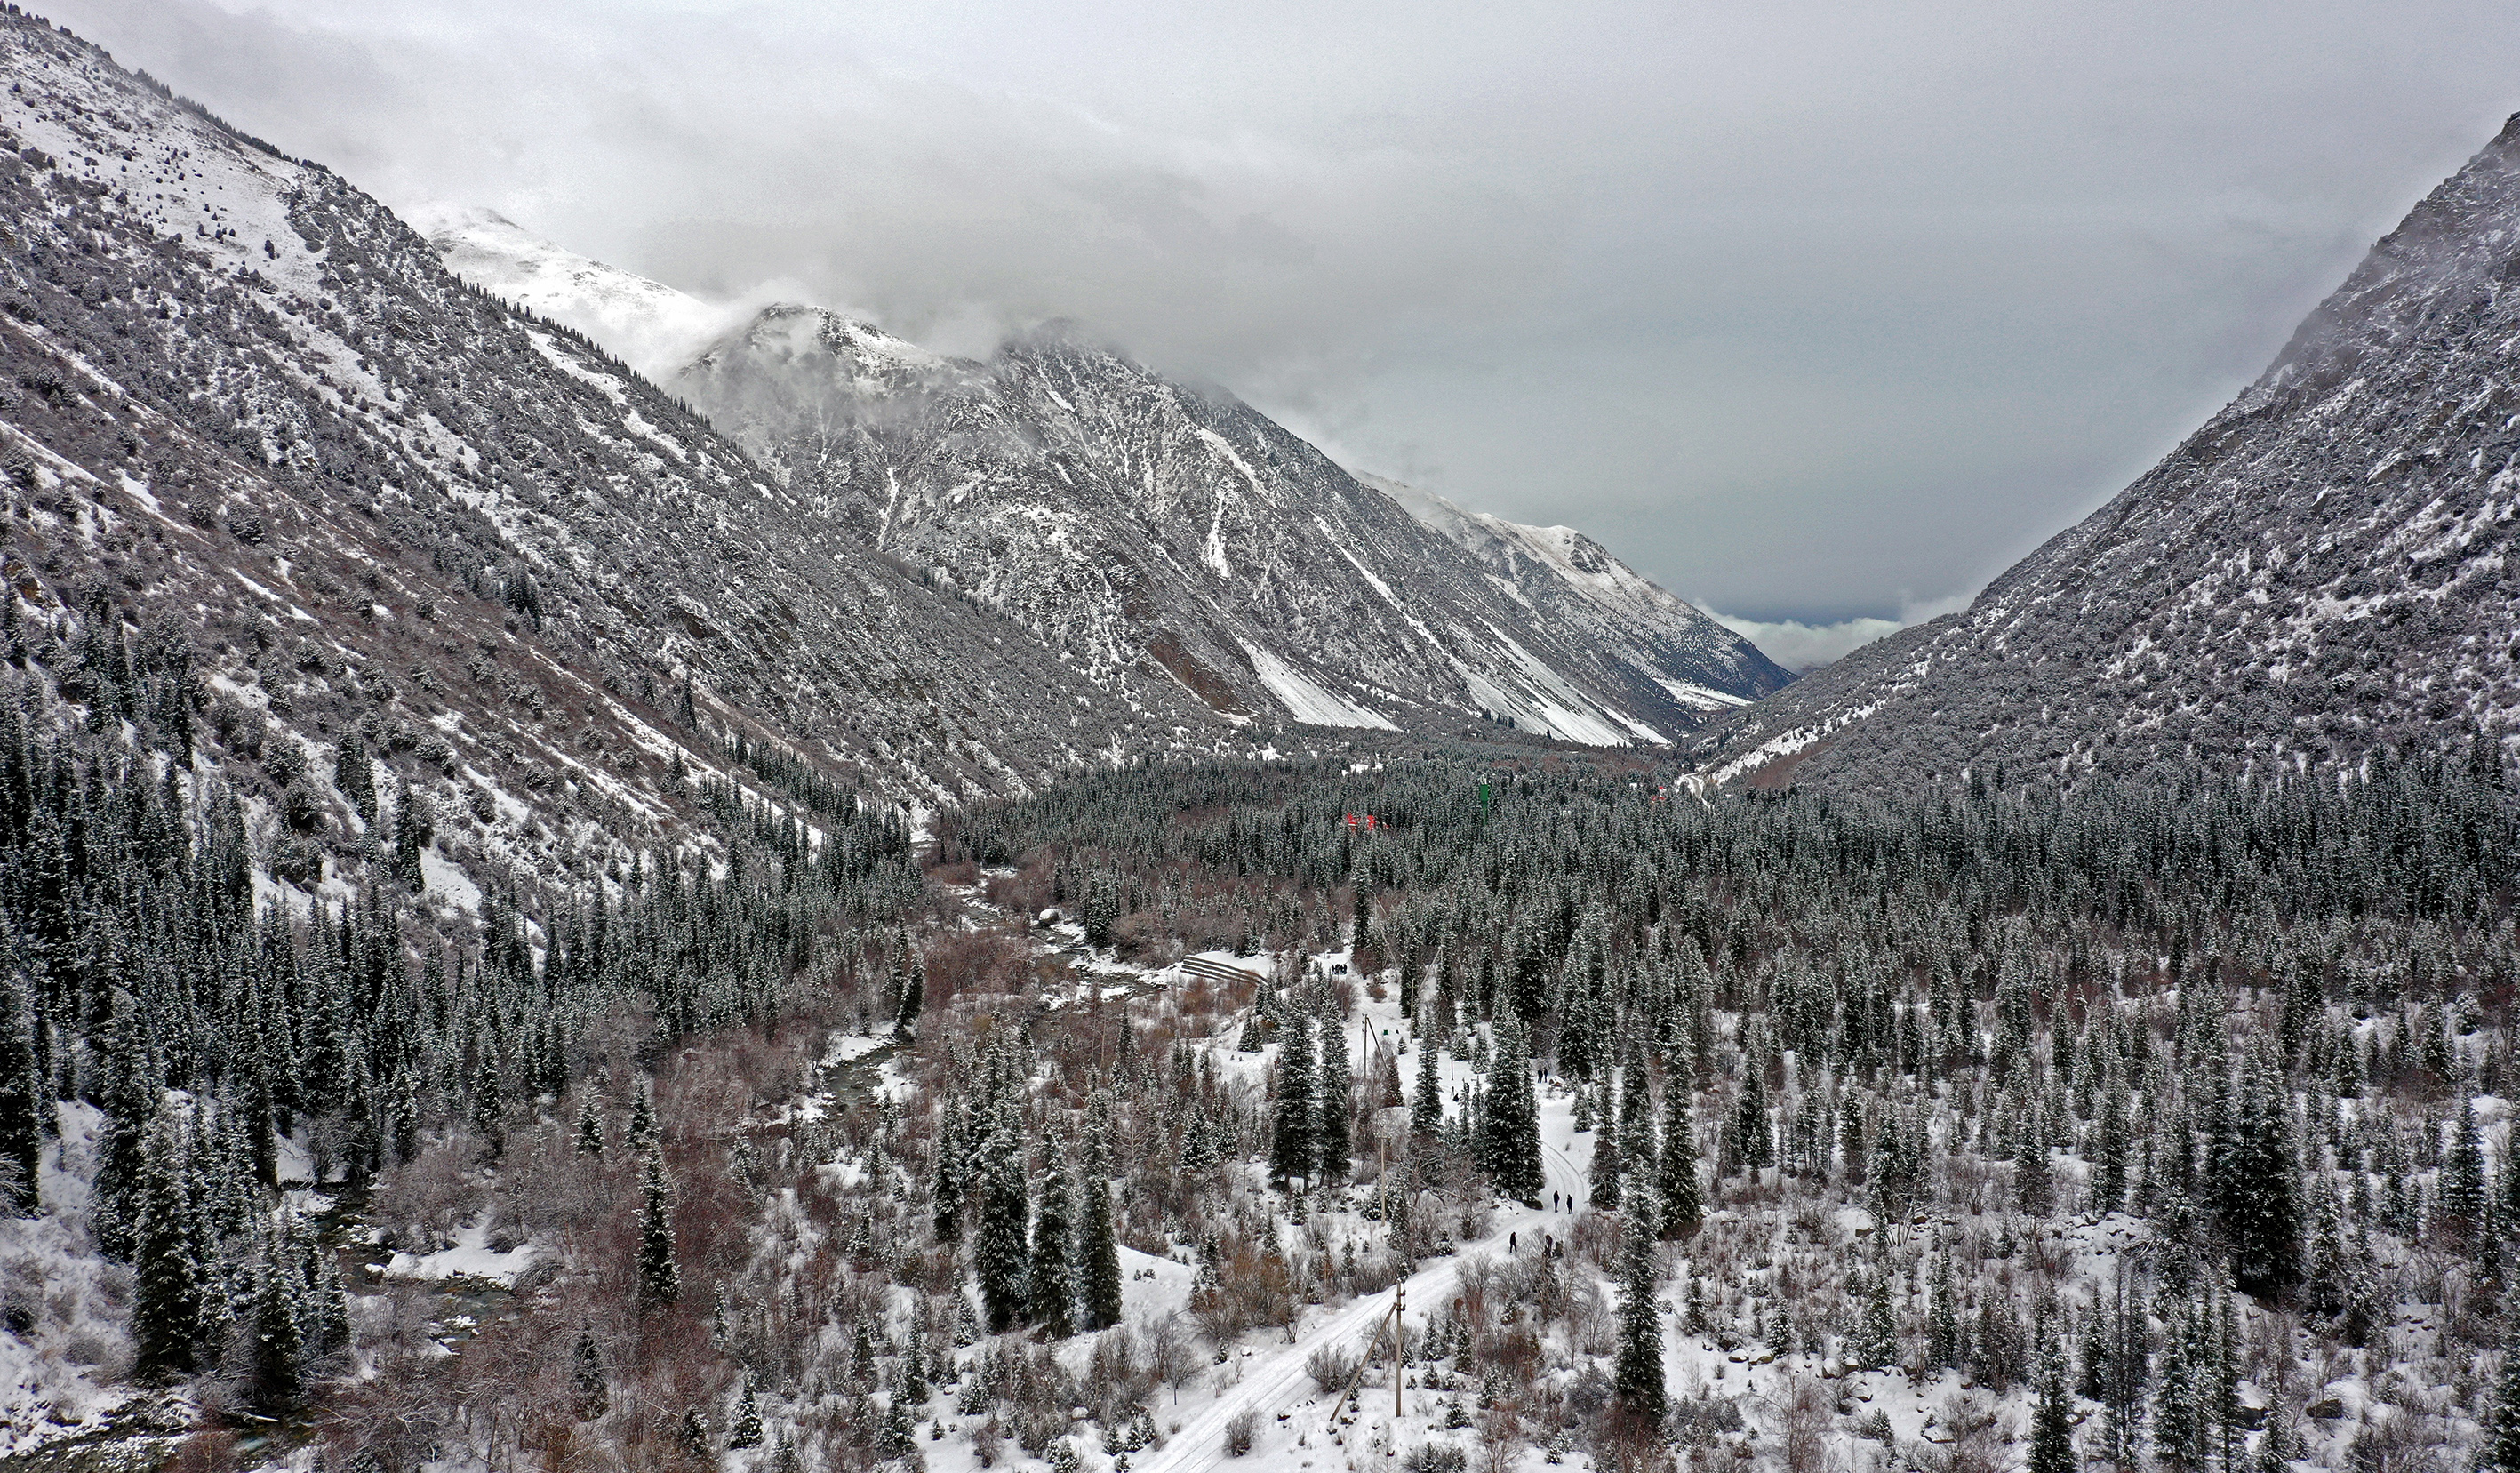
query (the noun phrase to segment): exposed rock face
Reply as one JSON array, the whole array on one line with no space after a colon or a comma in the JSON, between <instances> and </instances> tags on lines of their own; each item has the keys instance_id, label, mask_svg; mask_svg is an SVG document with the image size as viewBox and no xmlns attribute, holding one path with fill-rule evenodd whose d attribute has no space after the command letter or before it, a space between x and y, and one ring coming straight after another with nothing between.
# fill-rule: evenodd
<instances>
[{"instance_id":1,"label":"exposed rock face","mask_svg":"<svg viewBox=\"0 0 2520 1473\"><path fill-rule=\"evenodd\" d=\"M1691 750L1706 774L1866 788L1909 786L2003 765L2015 777L2116 771L2191 757L2222 766L2349 756L2380 743L2454 746L2482 726L2509 741L2520 718L2520 571L2512 561L2520 505L2520 117L2419 205L2309 319L2268 372L2145 476L1998 579L1967 609L1869 647L1702 734Z\"/></svg>"}]
</instances>

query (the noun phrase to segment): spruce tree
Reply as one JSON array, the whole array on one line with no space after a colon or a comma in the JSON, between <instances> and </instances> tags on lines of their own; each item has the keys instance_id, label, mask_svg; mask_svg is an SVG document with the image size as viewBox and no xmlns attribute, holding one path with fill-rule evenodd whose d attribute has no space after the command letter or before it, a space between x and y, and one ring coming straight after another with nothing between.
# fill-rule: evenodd
<instances>
[{"instance_id":1,"label":"spruce tree","mask_svg":"<svg viewBox=\"0 0 2520 1473\"><path fill-rule=\"evenodd\" d=\"M2165 1338L2151 1419L2151 1437L2155 1459L2175 1473L2200 1473L2207 1465L2210 1433L2207 1414L2208 1371L2200 1314L2196 1306L2182 1304L2173 1313Z\"/></svg>"},{"instance_id":2,"label":"spruce tree","mask_svg":"<svg viewBox=\"0 0 2520 1473\"><path fill-rule=\"evenodd\" d=\"M1039 1204L1032 1226L1030 1271L1031 1316L1049 1339L1064 1339L1075 1332L1076 1277L1072 1266L1077 1254L1077 1233L1069 1216L1069 1191L1062 1152L1055 1143L1046 1167Z\"/></svg>"},{"instance_id":3,"label":"spruce tree","mask_svg":"<svg viewBox=\"0 0 2520 1473\"><path fill-rule=\"evenodd\" d=\"M652 1083L647 1077L638 1080L634 1093L627 1138L628 1146L634 1154L645 1155L659 1142L660 1134Z\"/></svg>"},{"instance_id":4,"label":"spruce tree","mask_svg":"<svg viewBox=\"0 0 2520 1473\"><path fill-rule=\"evenodd\" d=\"M302 1295L295 1257L278 1221L265 1227L261 1259L256 1277L250 1328L251 1386L254 1403L270 1412L295 1407L302 1395L304 1365L307 1359Z\"/></svg>"},{"instance_id":5,"label":"spruce tree","mask_svg":"<svg viewBox=\"0 0 2520 1473\"><path fill-rule=\"evenodd\" d=\"M924 1004L924 977L923 959L913 950L900 989L899 1001L894 1021L896 1038L913 1039L917 1037L919 1019Z\"/></svg>"},{"instance_id":6,"label":"spruce tree","mask_svg":"<svg viewBox=\"0 0 2520 1473\"><path fill-rule=\"evenodd\" d=\"M479 1065L472 1092L471 1124L474 1136L479 1139L484 1160L495 1161L503 1156L506 1143L504 1084L497 1051L485 1045L479 1051Z\"/></svg>"},{"instance_id":7,"label":"spruce tree","mask_svg":"<svg viewBox=\"0 0 2520 1473\"><path fill-rule=\"evenodd\" d=\"M765 1438L753 1378L748 1370L742 1375L740 1396L730 1423L726 1446L731 1451L759 1447Z\"/></svg>"},{"instance_id":8,"label":"spruce tree","mask_svg":"<svg viewBox=\"0 0 2520 1473\"><path fill-rule=\"evenodd\" d=\"M1109 1178L1117 1172L1112 1116L1113 1099L1110 1088L1104 1085L1094 1090L1089 1100L1081 1160L1082 1168L1086 1176ZM1135 1037L1124 1028L1123 1038Z\"/></svg>"},{"instance_id":9,"label":"spruce tree","mask_svg":"<svg viewBox=\"0 0 2520 1473\"><path fill-rule=\"evenodd\" d=\"M931 1228L938 1243L951 1245L960 1243L962 1232L962 1209L966 1179L963 1149L963 1112L950 1101L940 1108L938 1126L934 1136L931 1177Z\"/></svg>"},{"instance_id":10,"label":"spruce tree","mask_svg":"<svg viewBox=\"0 0 2520 1473\"><path fill-rule=\"evenodd\" d=\"M427 792L409 784L405 784L395 815L391 868L395 877L416 893L426 887L426 873L423 857L434 837L435 815L432 801Z\"/></svg>"},{"instance_id":11,"label":"spruce tree","mask_svg":"<svg viewBox=\"0 0 2520 1473\"><path fill-rule=\"evenodd\" d=\"M592 1420L605 1414L609 1406L608 1378L599 1346L590 1330L582 1330L575 1344L571 1381L576 1420Z\"/></svg>"},{"instance_id":12,"label":"spruce tree","mask_svg":"<svg viewBox=\"0 0 2520 1473\"><path fill-rule=\"evenodd\" d=\"M379 814L373 764L365 741L359 731L354 728L344 733L338 748L334 774L336 785L369 827L376 826Z\"/></svg>"},{"instance_id":13,"label":"spruce tree","mask_svg":"<svg viewBox=\"0 0 2520 1473\"><path fill-rule=\"evenodd\" d=\"M1656 1196L1661 1213L1661 1235L1668 1240L1683 1240L1694 1232L1703 1214L1698 1153L1695 1142L1687 1078L1676 1073L1665 1088L1664 1126L1658 1151Z\"/></svg>"},{"instance_id":14,"label":"spruce tree","mask_svg":"<svg viewBox=\"0 0 2520 1473\"><path fill-rule=\"evenodd\" d=\"M1441 1133L1443 1119L1441 1049L1432 1040L1421 1033L1417 1078L1411 1107L1411 1129L1418 1137L1429 1138Z\"/></svg>"},{"instance_id":15,"label":"spruce tree","mask_svg":"<svg viewBox=\"0 0 2520 1473\"><path fill-rule=\"evenodd\" d=\"M2457 1102L2458 1122L2452 1143L2444 1160L2439 1200L2439 1217L2473 1249L2481 1245L2489 1220L2484 1150L2472 1103L2464 1099Z\"/></svg>"},{"instance_id":16,"label":"spruce tree","mask_svg":"<svg viewBox=\"0 0 2520 1473\"><path fill-rule=\"evenodd\" d=\"M1764 1059L1753 1057L1745 1060L1739 1095L1735 1104L1732 1123L1737 1166L1755 1180L1759 1172L1775 1162L1774 1138L1767 1108Z\"/></svg>"},{"instance_id":17,"label":"spruce tree","mask_svg":"<svg viewBox=\"0 0 2520 1473\"><path fill-rule=\"evenodd\" d=\"M1270 1163L1271 1177L1285 1183L1317 1171L1318 1159L1313 1118L1316 1100L1316 1083L1309 1022L1300 1013L1290 1012L1282 1019L1282 1048L1278 1076L1278 1097L1274 1113Z\"/></svg>"},{"instance_id":18,"label":"spruce tree","mask_svg":"<svg viewBox=\"0 0 2520 1473\"><path fill-rule=\"evenodd\" d=\"M933 1353L922 1334L913 1333L904 1351L898 1386L899 1393L913 1406L924 1405L932 1395L927 1374L930 1357Z\"/></svg>"},{"instance_id":19,"label":"spruce tree","mask_svg":"<svg viewBox=\"0 0 2520 1473\"><path fill-rule=\"evenodd\" d=\"M2016 1201L2020 1210L2033 1215L2044 1215L2054 1206L2054 1185L2046 1142L2036 1120L2026 1119L2018 1123L2018 1138L2014 1159L2014 1185Z\"/></svg>"},{"instance_id":20,"label":"spruce tree","mask_svg":"<svg viewBox=\"0 0 2520 1473\"><path fill-rule=\"evenodd\" d=\"M1614 1119L1603 1123L1595 1139L1593 1155L1588 1168L1588 1184L1592 1208L1602 1211L1617 1211L1621 1204L1621 1132Z\"/></svg>"},{"instance_id":21,"label":"spruce tree","mask_svg":"<svg viewBox=\"0 0 2520 1473\"><path fill-rule=\"evenodd\" d=\"M1346 1179L1352 1163L1351 1111L1351 1063L1342 1026L1333 1018L1325 1018L1322 1032L1318 1072L1318 1097L1314 1117L1316 1158L1315 1181L1331 1184Z\"/></svg>"},{"instance_id":22,"label":"spruce tree","mask_svg":"<svg viewBox=\"0 0 2520 1473\"><path fill-rule=\"evenodd\" d=\"M2028 1473L2080 1473L2080 1461L2073 1441L2073 1402L2066 1383L2064 1357L2051 1343L2043 1352L2033 1417L2027 1466Z\"/></svg>"},{"instance_id":23,"label":"spruce tree","mask_svg":"<svg viewBox=\"0 0 2520 1473\"><path fill-rule=\"evenodd\" d=\"M590 1090L583 1097L574 1136L574 1147L579 1153L601 1160L605 1153L605 1130L601 1112L594 1093Z\"/></svg>"},{"instance_id":24,"label":"spruce tree","mask_svg":"<svg viewBox=\"0 0 2520 1473\"><path fill-rule=\"evenodd\" d=\"M1004 1333L1020 1322L1031 1301L1027 1236L1029 1211L1024 1151L1011 1122L1002 1121L991 1135L978 1166L982 1176L980 1208L972 1262L992 1332Z\"/></svg>"},{"instance_id":25,"label":"spruce tree","mask_svg":"<svg viewBox=\"0 0 2520 1473\"><path fill-rule=\"evenodd\" d=\"M2110 1081L2101 1092L2100 1112L2093 1134L2093 1168L2091 1180L2090 1210L2102 1215L2119 1210L2125 1199L2132 1143L2129 1116L2130 1098L2112 1059Z\"/></svg>"},{"instance_id":26,"label":"spruce tree","mask_svg":"<svg viewBox=\"0 0 2520 1473\"><path fill-rule=\"evenodd\" d=\"M642 1196L637 1264L637 1300L642 1312L654 1313L678 1302L681 1290L671 1200L671 1186L659 1149L652 1145L644 1158L642 1172Z\"/></svg>"},{"instance_id":27,"label":"spruce tree","mask_svg":"<svg viewBox=\"0 0 2520 1473\"><path fill-rule=\"evenodd\" d=\"M1966 1357L1966 1346L1958 1312L1958 1300L1953 1281L1950 1258L1947 1252L1939 1262L1931 1290L1931 1305L1929 1310L1927 1359L1929 1369L1959 1369Z\"/></svg>"},{"instance_id":28,"label":"spruce tree","mask_svg":"<svg viewBox=\"0 0 2520 1473\"><path fill-rule=\"evenodd\" d=\"M1895 1314L1890 1295L1890 1276L1886 1269L1876 1273L1852 1346L1858 1364L1867 1369L1884 1369L1898 1363L1900 1354Z\"/></svg>"},{"instance_id":29,"label":"spruce tree","mask_svg":"<svg viewBox=\"0 0 2520 1473\"><path fill-rule=\"evenodd\" d=\"M390 1129L390 1143L396 1163L407 1163L418 1155L421 1136L421 1122L416 1087L407 1072L398 1081L393 1094L394 1103ZM260 1112L260 1136L267 1137L269 1132L268 1110ZM258 1143L256 1161L260 1160Z\"/></svg>"},{"instance_id":30,"label":"spruce tree","mask_svg":"<svg viewBox=\"0 0 2520 1473\"><path fill-rule=\"evenodd\" d=\"M111 1257L126 1258L131 1252L139 1207L139 1183L150 1133L161 1111L161 1094L157 1067L137 1006L126 995L115 994L112 1026L102 1062L105 1077L92 1196L94 1225L100 1244Z\"/></svg>"},{"instance_id":31,"label":"spruce tree","mask_svg":"<svg viewBox=\"0 0 2520 1473\"><path fill-rule=\"evenodd\" d=\"M2107 1288L2091 1316L2086 1366L2087 1394L2103 1404L2101 1435L2104 1454L2120 1464L2132 1462L2139 1451L2143 1408L2153 1370L2146 1309L2140 1289L2123 1278Z\"/></svg>"},{"instance_id":32,"label":"spruce tree","mask_svg":"<svg viewBox=\"0 0 2520 1473\"><path fill-rule=\"evenodd\" d=\"M187 1200L183 1139L175 1123L163 1120L150 1135L138 1191L139 1213L134 1235L135 1283L131 1318L136 1372L144 1377L178 1374L196 1369L207 1313L202 1266L197 1250L192 1204Z\"/></svg>"},{"instance_id":33,"label":"spruce tree","mask_svg":"<svg viewBox=\"0 0 2520 1473\"><path fill-rule=\"evenodd\" d=\"M1632 1049L1621 1075L1618 1118L1619 1163L1625 1181L1637 1183L1648 1190L1654 1189L1657 1179L1658 1147L1654 1104L1648 1073L1641 1054Z\"/></svg>"},{"instance_id":34,"label":"spruce tree","mask_svg":"<svg viewBox=\"0 0 2520 1473\"><path fill-rule=\"evenodd\" d=\"M1621 1409L1648 1427L1659 1427L1668 1404L1654 1258L1656 1235L1642 1213L1632 1215L1624 1236L1620 1270L1619 1336L1613 1380L1614 1393Z\"/></svg>"},{"instance_id":35,"label":"spruce tree","mask_svg":"<svg viewBox=\"0 0 2520 1473\"><path fill-rule=\"evenodd\" d=\"M2479 1473L2520 1473L2520 1311L2506 1305L2505 1315L2510 1323L2505 1339L2499 1371L2484 1418L2487 1434L2476 1463Z\"/></svg>"},{"instance_id":36,"label":"spruce tree","mask_svg":"<svg viewBox=\"0 0 2520 1473\"><path fill-rule=\"evenodd\" d=\"M1498 1026L1499 1043L1493 1088L1488 1100L1485 1122L1491 1175L1500 1193L1535 1205L1546 1183L1540 1148L1536 1098L1527 1039L1518 1020L1507 1019Z\"/></svg>"},{"instance_id":37,"label":"spruce tree","mask_svg":"<svg viewBox=\"0 0 2520 1473\"><path fill-rule=\"evenodd\" d=\"M9 1206L18 1216L37 1216L42 1143L42 1112L49 1107L48 1092L34 1047L34 1022L29 995L22 982L13 976L0 986L0 1192L4 1192ZM14 597L5 601L14 607Z\"/></svg>"},{"instance_id":38,"label":"spruce tree","mask_svg":"<svg viewBox=\"0 0 2520 1473\"><path fill-rule=\"evenodd\" d=\"M1089 1179L1080 1249L1085 1329L1099 1330L1118 1324L1122 1314L1122 1278L1118 1258L1112 1204L1107 1181L1100 1177Z\"/></svg>"},{"instance_id":39,"label":"spruce tree","mask_svg":"<svg viewBox=\"0 0 2520 1473\"><path fill-rule=\"evenodd\" d=\"M920 1455L915 1437L915 1425L910 1409L910 1401L897 1380L888 1395L886 1407L878 1431L875 1450L878 1457L887 1460L917 1460Z\"/></svg>"},{"instance_id":40,"label":"spruce tree","mask_svg":"<svg viewBox=\"0 0 2520 1473\"><path fill-rule=\"evenodd\" d=\"M2216 1164L2223 1175L2223 1228L2231 1249L2233 1274L2242 1289L2258 1296L2274 1293L2297 1276L2302 1229L2301 1188L2291 1130L2291 1116L2279 1080L2260 1057L2248 1068L2233 1120L2231 1145L2226 1158Z\"/></svg>"},{"instance_id":41,"label":"spruce tree","mask_svg":"<svg viewBox=\"0 0 2520 1473\"><path fill-rule=\"evenodd\" d=\"M292 1213L291 1221L300 1257L300 1277L307 1287L308 1358L315 1359L347 1351L353 1342L345 1295L336 1257L323 1246L308 1225Z\"/></svg>"}]
</instances>

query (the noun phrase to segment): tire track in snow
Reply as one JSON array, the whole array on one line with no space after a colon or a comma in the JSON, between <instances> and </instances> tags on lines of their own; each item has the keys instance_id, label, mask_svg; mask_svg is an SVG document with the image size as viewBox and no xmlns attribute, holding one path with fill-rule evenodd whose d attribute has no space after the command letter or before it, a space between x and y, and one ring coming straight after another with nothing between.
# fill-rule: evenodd
<instances>
[{"instance_id":1,"label":"tire track in snow","mask_svg":"<svg viewBox=\"0 0 2520 1473\"><path fill-rule=\"evenodd\" d=\"M1298 1333L1295 1342L1249 1354L1239 1379L1187 1419L1156 1453L1131 1460L1135 1473L1212 1473L1230 1460L1223 1447L1226 1424L1245 1410L1260 1414L1299 1410L1309 1402L1327 1413L1326 1396L1311 1386L1306 1361L1317 1349L1361 1346L1390 1309L1391 1295L1386 1291L1364 1297L1322 1317ZM1459 1248L1453 1256L1403 1280L1409 1311L1422 1327L1425 1310L1450 1302L1463 1263L1475 1256L1509 1257L1507 1245L1528 1239L1536 1246L1542 1232L1571 1231L1572 1214L1511 1205L1500 1209L1498 1225L1486 1237ZM1545 1181L1568 1200L1577 1199L1586 1180L1571 1151L1552 1142L1545 1128L1542 1138Z\"/></svg>"}]
</instances>

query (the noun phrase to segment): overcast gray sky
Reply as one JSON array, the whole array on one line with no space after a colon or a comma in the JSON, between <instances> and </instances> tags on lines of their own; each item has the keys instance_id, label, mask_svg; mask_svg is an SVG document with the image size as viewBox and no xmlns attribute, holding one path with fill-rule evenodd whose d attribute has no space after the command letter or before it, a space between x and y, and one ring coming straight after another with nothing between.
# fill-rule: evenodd
<instances>
[{"instance_id":1,"label":"overcast gray sky","mask_svg":"<svg viewBox=\"0 0 2520 1473\"><path fill-rule=\"evenodd\" d=\"M324 160L393 204L483 203L570 247L708 296L776 285L952 350L983 349L1004 326L1058 314L1084 319L1159 366L1222 382L1344 459L1521 520L1579 524L1671 589L1737 618L1843 628L1761 638L1793 665L1965 598L1996 571L2112 494L2255 374L2372 239L2520 107L2520 6L2447 0L2166 0L2067 8L2007 3L1692 4L1027 3L320 0L37 0L37 7L282 148Z\"/></svg>"}]
</instances>

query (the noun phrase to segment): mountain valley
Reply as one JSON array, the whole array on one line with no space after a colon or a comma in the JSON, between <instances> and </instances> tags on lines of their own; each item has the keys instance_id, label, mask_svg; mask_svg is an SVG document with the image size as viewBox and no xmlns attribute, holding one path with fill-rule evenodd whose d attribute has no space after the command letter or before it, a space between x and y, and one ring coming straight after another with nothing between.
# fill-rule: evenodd
<instances>
[{"instance_id":1,"label":"mountain valley","mask_svg":"<svg viewBox=\"0 0 2520 1473\"><path fill-rule=\"evenodd\" d=\"M411 221L14 6L0 9L0 1459L26 1473L2520 1473L2520 676L2510 540L2520 521L2520 119L2383 240L2260 379L2147 475L1951 614L1799 678L1574 527L1522 525L1339 464L1228 390L1169 377L1074 323L1043 323L964 359L814 304L715 306L463 208Z\"/></svg>"}]
</instances>

